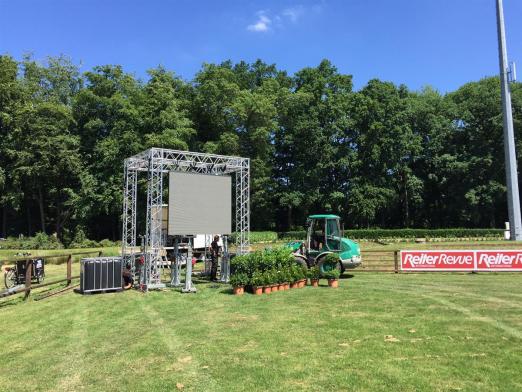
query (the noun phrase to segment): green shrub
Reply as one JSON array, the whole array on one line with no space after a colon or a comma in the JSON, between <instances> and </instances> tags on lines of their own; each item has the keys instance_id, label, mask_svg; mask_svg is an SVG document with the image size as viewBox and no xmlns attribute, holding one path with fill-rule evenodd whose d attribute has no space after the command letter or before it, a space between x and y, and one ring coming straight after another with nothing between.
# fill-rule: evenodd
<instances>
[{"instance_id":1,"label":"green shrub","mask_svg":"<svg viewBox=\"0 0 522 392\"><path fill-rule=\"evenodd\" d=\"M299 265L300 273L299 275L300 277L299 281L300 280L306 279L308 276L308 268L304 266Z\"/></svg>"},{"instance_id":2,"label":"green shrub","mask_svg":"<svg viewBox=\"0 0 522 392\"><path fill-rule=\"evenodd\" d=\"M264 273L260 271L255 271L252 276L250 283L253 286L260 287L265 285L265 278L266 280Z\"/></svg>"},{"instance_id":3,"label":"green shrub","mask_svg":"<svg viewBox=\"0 0 522 392\"><path fill-rule=\"evenodd\" d=\"M247 274L248 272L248 261L247 256L249 255L240 255L232 258L230 263L231 265L231 269L232 275L238 273L242 273Z\"/></svg>"},{"instance_id":4,"label":"green shrub","mask_svg":"<svg viewBox=\"0 0 522 392\"><path fill-rule=\"evenodd\" d=\"M326 255L323 260L324 260L323 263L328 265L332 267L336 267L339 262L340 259L338 254L334 253L330 253Z\"/></svg>"},{"instance_id":5,"label":"green shrub","mask_svg":"<svg viewBox=\"0 0 522 392\"><path fill-rule=\"evenodd\" d=\"M99 242L99 246L102 247L116 247L121 246L121 241L113 241L106 239L104 239Z\"/></svg>"},{"instance_id":6,"label":"green shrub","mask_svg":"<svg viewBox=\"0 0 522 392\"><path fill-rule=\"evenodd\" d=\"M300 271L299 270L299 266L296 264L295 264L290 267L289 281L290 283L294 283L298 281L299 279L299 275Z\"/></svg>"},{"instance_id":7,"label":"green shrub","mask_svg":"<svg viewBox=\"0 0 522 392\"><path fill-rule=\"evenodd\" d=\"M264 273L266 277L266 285L274 285L278 283L277 280L277 270L273 269L269 270L264 272Z\"/></svg>"},{"instance_id":8,"label":"green shrub","mask_svg":"<svg viewBox=\"0 0 522 392\"><path fill-rule=\"evenodd\" d=\"M298 281L306 278L308 269L301 266L302 265L295 264L293 265L292 265L290 269L291 273L291 282L296 282Z\"/></svg>"},{"instance_id":9,"label":"green shrub","mask_svg":"<svg viewBox=\"0 0 522 392\"><path fill-rule=\"evenodd\" d=\"M33 237L21 237L17 238L13 237L9 237L4 241L0 241L0 248L5 249L19 249L24 250L39 249L62 249L63 245L58 239L55 235L48 235L44 233L40 232Z\"/></svg>"},{"instance_id":10,"label":"green shrub","mask_svg":"<svg viewBox=\"0 0 522 392\"><path fill-rule=\"evenodd\" d=\"M235 287L244 286L248 284L249 284L249 279L247 274L243 273L236 273L231 276L230 280L230 284Z\"/></svg>"},{"instance_id":11,"label":"green shrub","mask_svg":"<svg viewBox=\"0 0 522 392\"><path fill-rule=\"evenodd\" d=\"M320 279L321 275L321 272L318 266L314 266L308 270L308 277L311 279L317 280Z\"/></svg>"},{"instance_id":12,"label":"green shrub","mask_svg":"<svg viewBox=\"0 0 522 392\"><path fill-rule=\"evenodd\" d=\"M259 286L264 285L286 283L295 281L297 274L302 277L304 274L302 268L297 266L293 255L290 249L282 247L271 249L266 249L262 251L256 251L249 254L234 257L231 261L231 265L232 277L236 275L245 275L250 283L250 284Z\"/></svg>"},{"instance_id":13,"label":"green shrub","mask_svg":"<svg viewBox=\"0 0 522 392\"><path fill-rule=\"evenodd\" d=\"M321 275L323 278L331 280L332 279L339 279L340 275L340 271L337 269L331 269L333 270L323 272Z\"/></svg>"},{"instance_id":14,"label":"green shrub","mask_svg":"<svg viewBox=\"0 0 522 392\"><path fill-rule=\"evenodd\" d=\"M276 283L281 284L286 282L287 280L287 276L285 271L283 270L277 270L276 277L277 275L276 282Z\"/></svg>"}]
</instances>

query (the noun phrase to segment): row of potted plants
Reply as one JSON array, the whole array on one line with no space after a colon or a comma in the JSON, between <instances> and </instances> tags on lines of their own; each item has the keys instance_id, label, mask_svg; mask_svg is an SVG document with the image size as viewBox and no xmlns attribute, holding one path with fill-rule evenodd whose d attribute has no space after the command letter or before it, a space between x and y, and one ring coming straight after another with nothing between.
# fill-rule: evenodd
<instances>
[{"instance_id":1,"label":"row of potted plants","mask_svg":"<svg viewBox=\"0 0 522 392\"><path fill-rule=\"evenodd\" d=\"M309 277L311 285L317 287L320 278L328 278L329 286L334 287L338 286L339 271L336 267L338 264L338 256L334 254L328 255L320 270L317 266L310 269L297 264L290 250L286 248L279 248L277 249L269 249L235 257L231 262L231 277L230 282L234 289L234 294L243 294L245 287L258 295L286 289L304 287Z\"/></svg>"},{"instance_id":2,"label":"row of potted plants","mask_svg":"<svg viewBox=\"0 0 522 392\"><path fill-rule=\"evenodd\" d=\"M287 290L291 288L300 288L305 286L307 279L306 270L298 265L292 265L287 268L281 269L272 269L264 271L254 271L250 279L246 273L233 273L230 282L234 289L234 294L242 294L245 287L250 288L253 293L259 295L263 293L271 293L271 292Z\"/></svg>"}]
</instances>

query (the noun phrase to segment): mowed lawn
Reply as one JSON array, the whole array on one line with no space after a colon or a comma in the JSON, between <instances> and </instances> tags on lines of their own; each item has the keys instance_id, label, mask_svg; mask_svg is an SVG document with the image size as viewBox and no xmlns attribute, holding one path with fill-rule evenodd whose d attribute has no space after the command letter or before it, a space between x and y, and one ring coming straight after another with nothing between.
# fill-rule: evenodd
<instances>
[{"instance_id":1,"label":"mowed lawn","mask_svg":"<svg viewBox=\"0 0 522 392\"><path fill-rule=\"evenodd\" d=\"M130 391L214 391L317 390L486 391L522 390L522 274L383 274L354 272L352 276L344 276L338 289L309 287L259 296L247 294L241 297L231 295L230 286L197 282L198 294L183 294L173 289L145 294L135 291L84 296L70 293L38 301L3 300L0 304L0 390L4 391Z\"/></svg>"}]
</instances>

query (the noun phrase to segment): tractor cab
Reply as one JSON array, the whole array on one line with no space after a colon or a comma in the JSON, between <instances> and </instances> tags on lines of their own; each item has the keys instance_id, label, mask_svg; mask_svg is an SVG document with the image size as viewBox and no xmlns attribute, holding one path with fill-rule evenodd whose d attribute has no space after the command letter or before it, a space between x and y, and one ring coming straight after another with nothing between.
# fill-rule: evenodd
<instances>
[{"instance_id":1,"label":"tractor cab","mask_svg":"<svg viewBox=\"0 0 522 392\"><path fill-rule=\"evenodd\" d=\"M321 267L323 258L330 253L334 253L338 254L340 259L339 268L342 272L343 270L357 267L361 262L361 257L360 248L358 244L350 239L344 238L341 230L340 217L336 215L326 214L310 215L306 222L306 227L307 233L305 241L294 241L287 245L293 249L295 258L298 263L309 268L315 265Z\"/></svg>"},{"instance_id":2,"label":"tractor cab","mask_svg":"<svg viewBox=\"0 0 522 392\"><path fill-rule=\"evenodd\" d=\"M340 218L334 215L312 215L307 220L307 247L309 251L308 253L317 255L322 252L327 251L337 252L341 250L341 238L342 238L340 226Z\"/></svg>"}]
</instances>

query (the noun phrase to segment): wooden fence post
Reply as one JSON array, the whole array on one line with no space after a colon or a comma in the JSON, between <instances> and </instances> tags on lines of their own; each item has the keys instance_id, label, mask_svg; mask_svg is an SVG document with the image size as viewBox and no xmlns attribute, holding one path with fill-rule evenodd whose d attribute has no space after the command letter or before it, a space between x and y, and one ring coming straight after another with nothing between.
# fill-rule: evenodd
<instances>
[{"instance_id":1,"label":"wooden fence post","mask_svg":"<svg viewBox=\"0 0 522 392\"><path fill-rule=\"evenodd\" d=\"M396 275L398 272L399 274L399 257L398 250L394 250L394 267Z\"/></svg>"},{"instance_id":2,"label":"wooden fence post","mask_svg":"<svg viewBox=\"0 0 522 392\"><path fill-rule=\"evenodd\" d=\"M33 263L32 259L26 259L25 262L25 269L26 267L25 276L25 287L26 289L24 299L25 300L29 297L31 289L32 273L32 265Z\"/></svg>"},{"instance_id":3,"label":"wooden fence post","mask_svg":"<svg viewBox=\"0 0 522 392\"><path fill-rule=\"evenodd\" d=\"M68 286L71 284L72 280L72 254L69 254L67 261L67 279L66 286Z\"/></svg>"},{"instance_id":4,"label":"wooden fence post","mask_svg":"<svg viewBox=\"0 0 522 392\"><path fill-rule=\"evenodd\" d=\"M101 257L102 255L102 251L101 249L98 253L98 257Z\"/></svg>"}]
</instances>

